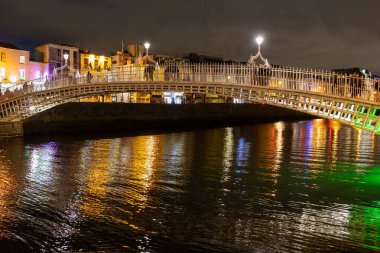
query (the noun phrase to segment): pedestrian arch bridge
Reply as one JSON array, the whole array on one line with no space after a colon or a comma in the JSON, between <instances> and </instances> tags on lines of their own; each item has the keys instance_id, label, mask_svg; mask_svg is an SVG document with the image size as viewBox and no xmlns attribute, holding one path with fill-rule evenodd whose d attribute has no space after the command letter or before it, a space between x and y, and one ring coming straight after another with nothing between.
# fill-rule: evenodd
<instances>
[{"instance_id":1,"label":"pedestrian arch bridge","mask_svg":"<svg viewBox=\"0 0 380 253\"><path fill-rule=\"evenodd\" d=\"M114 93L170 91L192 93L215 94L223 97L238 98L247 103L263 103L286 108L337 121L380 134L380 105L379 80L350 75L343 75L328 71L280 67L268 67L246 64L233 65L229 64L199 64L179 63L173 64L143 66L127 65L107 71L81 75L74 77L50 77L26 82L12 87L0 96L0 120L8 122L20 121L60 104L79 100L84 97Z\"/></svg>"}]
</instances>

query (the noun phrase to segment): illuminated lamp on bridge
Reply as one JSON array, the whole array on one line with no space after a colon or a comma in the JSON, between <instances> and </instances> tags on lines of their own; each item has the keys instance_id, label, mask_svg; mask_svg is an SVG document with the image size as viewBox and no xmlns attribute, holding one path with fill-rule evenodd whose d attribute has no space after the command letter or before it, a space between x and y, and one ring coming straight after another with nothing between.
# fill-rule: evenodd
<instances>
[{"instance_id":1,"label":"illuminated lamp on bridge","mask_svg":"<svg viewBox=\"0 0 380 253\"><path fill-rule=\"evenodd\" d=\"M144 45L144 46L146 50L146 55L150 55L149 54L150 43L149 42L145 42Z\"/></svg>"},{"instance_id":2,"label":"illuminated lamp on bridge","mask_svg":"<svg viewBox=\"0 0 380 253\"><path fill-rule=\"evenodd\" d=\"M158 65L158 62L157 62L149 56L149 50L151 46L152 45L148 42L145 42L144 45L146 52L144 56L142 58L143 62L148 63L152 63Z\"/></svg>"},{"instance_id":3,"label":"illuminated lamp on bridge","mask_svg":"<svg viewBox=\"0 0 380 253\"><path fill-rule=\"evenodd\" d=\"M265 39L261 36L259 36L256 38L256 42L258 46L258 51L256 55L254 56L251 55L250 59L248 60L248 64L251 65L259 65L256 62L256 60L260 59L263 63L262 66L264 66L266 68L271 68L271 64L270 66L268 59L263 57L261 53L261 46L264 40Z\"/></svg>"},{"instance_id":4,"label":"illuminated lamp on bridge","mask_svg":"<svg viewBox=\"0 0 380 253\"><path fill-rule=\"evenodd\" d=\"M58 75L58 71L61 71L63 73L64 70L67 69L68 69L69 73L72 72L74 72L76 77L80 76L79 75L79 70L77 70L73 68L71 68L68 64L69 55L66 53L63 55L65 62L64 66L56 68L54 68L53 73L53 75Z\"/></svg>"}]
</instances>

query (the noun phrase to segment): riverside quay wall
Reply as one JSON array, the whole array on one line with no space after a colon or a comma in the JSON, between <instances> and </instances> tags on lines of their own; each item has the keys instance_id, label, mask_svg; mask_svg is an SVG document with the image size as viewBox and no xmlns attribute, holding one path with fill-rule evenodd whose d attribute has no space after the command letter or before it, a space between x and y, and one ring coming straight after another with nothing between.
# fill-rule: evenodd
<instances>
[{"instance_id":1,"label":"riverside quay wall","mask_svg":"<svg viewBox=\"0 0 380 253\"><path fill-rule=\"evenodd\" d=\"M23 121L23 134L25 135L69 133L123 131L149 130L164 129L190 129L194 127L217 126L224 126L240 124L248 124L268 121L287 120L301 120L314 118L312 116L295 111L263 104L162 104L138 104L116 103L81 103L66 103L40 113Z\"/></svg>"},{"instance_id":2,"label":"riverside quay wall","mask_svg":"<svg viewBox=\"0 0 380 253\"><path fill-rule=\"evenodd\" d=\"M23 122L17 121L11 121L9 122L0 122L0 139L6 139L15 137L19 137L23 136Z\"/></svg>"}]
</instances>

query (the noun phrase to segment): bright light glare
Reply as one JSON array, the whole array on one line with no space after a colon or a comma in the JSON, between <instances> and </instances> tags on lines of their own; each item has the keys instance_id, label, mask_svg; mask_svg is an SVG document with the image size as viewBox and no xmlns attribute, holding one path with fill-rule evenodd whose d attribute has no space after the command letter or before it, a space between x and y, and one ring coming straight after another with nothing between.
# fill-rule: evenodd
<instances>
[{"instance_id":1,"label":"bright light glare","mask_svg":"<svg viewBox=\"0 0 380 253\"><path fill-rule=\"evenodd\" d=\"M67 61L69 57L69 56L66 52L63 56L65 61Z\"/></svg>"},{"instance_id":2,"label":"bright light glare","mask_svg":"<svg viewBox=\"0 0 380 253\"><path fill-rule=\"evenodd\" d=\"M261 45L263 41L264 40L262 36L258 36L256 39L256 43L259 45Z\"/></svg>"},{"instance_id":3,"label":"bright light glare","mask_svg":"<svg viewBox=\"0 0 380 253\"><path fill-rule=\"evenodd\" d=\"M30 111L34 111L35 110L35 106L31 106L29 109Z\"/></svg>"},{"instance_id":4,"label":"bright light glare","mask_svg":"<svg viewBox=\"0 0 380 253\"><path fill-rule=\"evenodd\" d=\"M144 47L147 49L145 50L149 50L150 46L150 43L149 42L145 42L144 45Z\"/></svg>"},{"instance_id":5,"label":"bright light glare","mask_svg":"<svg viewBox=\"0 0 380 253\"><path fill-rule=\"evenodd\" d=\"M12 76L8 79L12 82L10 83L16 83L17 81L17 77L16 76Z\"/></svg>"}]
</instances>

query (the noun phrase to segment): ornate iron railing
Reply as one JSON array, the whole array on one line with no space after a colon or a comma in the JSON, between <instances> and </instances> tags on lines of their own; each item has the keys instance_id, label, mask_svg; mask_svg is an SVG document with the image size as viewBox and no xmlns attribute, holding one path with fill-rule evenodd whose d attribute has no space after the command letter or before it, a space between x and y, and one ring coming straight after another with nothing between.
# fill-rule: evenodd
<instances>
[{"instance_id":1,"label":"ornate iron railing","mask_svg":"<svg viewBox=\"0 0 380 253\"><path fill-rule=\"evenodd\" d=\"M343 98L351 98L360 99L365 101L380 102L379 89L379 81L372 78L353 75L345 75L328 71L280 67L267 68L240 64L202 64L176 63L178 64L154 65L140 66L132 65L128 65L106 71L98 72L93 71L91 74L86 73L76 77L68 75L52 77L52 76L29 81L12 86L7 91L3 90L4 95L0 95L0 102L9 99L41 91L86 84L114 83L129 82L174 82L210 83L246 85L251 86L259 86L298 91L308 91L328 95L339 96Z\"/></svg>"}]
</instances>

